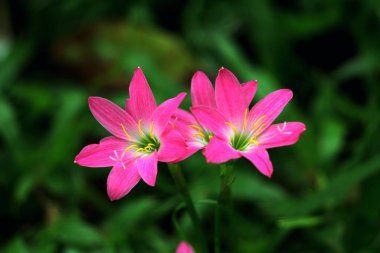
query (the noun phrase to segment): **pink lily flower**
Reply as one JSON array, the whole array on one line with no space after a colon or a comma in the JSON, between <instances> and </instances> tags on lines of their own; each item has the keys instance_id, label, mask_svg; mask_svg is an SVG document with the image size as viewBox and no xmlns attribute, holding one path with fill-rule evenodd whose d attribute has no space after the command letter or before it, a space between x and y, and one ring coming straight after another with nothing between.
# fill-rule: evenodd
<instances>
[{"instance_id":1,"label":"pink lily flower","mask_svg":"<svg viewBox=\"0 0 380 253\"><path fill-rule=\"evenodd\" d=\"M195 252L191 246L187 243L184 241L182 241L179 245L176 250L176 253L195 253Z\"/></svg>"},{"instance_id":2,"label":"pink lily flower","mask_svg":"<svg viewBox=\"0 0 380 253\"><path fill-rule=\"evenodd\" d=\"M210 141L214 134L210 129L203 125L190 113L179 108L174 115L174 124L177 129L180 129L180 132L186 140L188 148L186 157L190 156L199 150L203 149ZM212 108L217 110L217 104L214 89L210 80L203 72L197 71L193 76L191 83L191 99L193 107L197 107L202 106ZM241 87L246 99L247 107L249 106L257 90L257 81L253 80L242 84Z\"/></svg>"},{"instance_id":3,"label":"pink lily flower","mask_svg":"<svg viewBox=\"0 0 380 253\"><path fill-rule=\"evenodd\" d=\"M211 163L223 163L229 160L239 158L243 156L254 164L260 172L266 176L271 177L273 169L267 150L271 148L289 145L296 143L301 133L305 131L305 124L298 122L286 122L279 124L271 124L281 112L292 97L292 91L285 89L278 90L269 94L250 109L249 108L249 102L252 98L247 96L236 77L227 69L221 68L216 79L215 95L211 90L202 89L196 92L202 93L202 98L206 97L210 100L215 96L215 106L196 105L191 108L191 111L203 127L210 130L215 136L211 138L207 145L203 151L207 161Z\"/></svg>"},{"instance_id":4,"label":"pink lily flower","mask_svg":"<svg viewBox=\"0 0 380 253\"><path fill-rule=\"evenodd\" d=\"M177 97L167 100L157 107L155 99L146 79L141 69L137 68L131 81L129 88L130 98L126 103L126 111L108 100L100 97L89 97L89 106L93 115L99 123L113 135L102 139L99 144L92 144L84 147L76 157L74 162L82 166L91 167L113 167L108 176L107 183L107 189L108 195L111 200L116 200L121 198L130 192L130 191L141 179L150 186L154 186L156 182L157 170L157 162L173 162L181 159L185 153L186 147L183 137L168 124L171 118L172 114L176 111L186 94L181 92Z\"/></svg>"}]
</instances>

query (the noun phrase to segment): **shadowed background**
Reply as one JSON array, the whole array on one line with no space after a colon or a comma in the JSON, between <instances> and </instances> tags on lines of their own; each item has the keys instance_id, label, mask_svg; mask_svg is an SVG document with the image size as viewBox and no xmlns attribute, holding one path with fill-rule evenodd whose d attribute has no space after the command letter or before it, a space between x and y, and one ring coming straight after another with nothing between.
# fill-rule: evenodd
<instances>
[{"instance_id":1,"label":"shadowed background","mask_svg":"<svg viewBox=\"0 0 380 253\"><path fill-rule=\"evenodd\" d=\"M254 101L279 88L291 88L295 96L276 122L299 121L305 122L307 129L296 145L269 151L274 167L273 179L267 179L245 160L239 160L235 170L233 228L223 242L234 252L250 253L259 252L380 252L380 158L379 154L380 100L380 2L376 0L360 1L261 0L209 1L146 1L40 0L36 1L6 0L0 2L0 234L0 252L11 253L148 252L171 253L181 239L171 222L173 210L181 201L165 164L160 164L157 185L153 189L142 182L127 196L116 202L109 202L106 192L106 179L109 169L80 167L73 163L74 158L84 145L95 143L109 134L95 120L88 109L87 98L92 95L108 98L122 106L128 95L128 84L136 67L141 66L159 103L183 90L188 91L192 74L201 69L214 81L220 66L228 68L243 82L256 79L260 82ZM218 166L206 164L201 154L197 155L181 163L194 199L216 199L219 185ZM213 231L213 206L199 203L198 208L211 247ZM192 226L185 212L181 209L177 214L177 219L190 242L197 246ZM189 93L181 108L190 107Z\"/></svg>"}]
</instances>

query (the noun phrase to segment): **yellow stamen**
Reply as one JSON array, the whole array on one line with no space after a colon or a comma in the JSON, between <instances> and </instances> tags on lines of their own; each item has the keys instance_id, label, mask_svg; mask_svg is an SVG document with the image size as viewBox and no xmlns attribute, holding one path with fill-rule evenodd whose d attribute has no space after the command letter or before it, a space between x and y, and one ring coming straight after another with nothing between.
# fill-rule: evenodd
<instances>
[{"instance_id":1,"label":"yellow stamen","mask_svg":"<svg viewBox=\"0 0 380 253\"><path fill-rule=\"evenodd\" d=\"M150 126L150 130L149 133L151 138L153 139L153 134L154 126L154 122L152 121Z\"/></svg>"},{"instance_id":2,"label":"yellow stamen","mask_svg":"<svg viewBox=\"0 0 380 253\"><path fill-rule=\"evenodd\" d=\"M257 119L253 126L252 129L254 129L260 122L260 121L266 117L266 115L261 116L258 120Z\"/></svg>"},{"instance_id":3,"label":"yellow stamen","mask_svg":"<svg viewBox=\"0 0 380 253\"><path fill-rule=\"evenodd\" d=\"M188 125L188 127L191 127L201 132L203 132L203 129L199 126L193 124L189 124L191 125Z\"/></svg>"},{"instance_id":4,"label":"yellow stamen","mask_svg":"<svg viewBox=\"0 0 380 253\"><path fill-rule=\"evenodd\" d=\"M134 153L137 153L141 151L144 151L144 148L139 148L137 149L136 149Z\"/></svg>"},{"instance_id":5,"label":"yellow stamen","mask_svg":"<svg viewBox=\"0 0 380 253\"><path fill-rule=\"evenodd\" d=\"M255 133L253 137L252 138L252 139L256 139L256 138L262 129L265 125L266 124L262 124L262 126L261 124L257 131L255 131Z\"/></svg>"},{"instance_id":6,"label":"yellow stamen","mask_svg":"<svg viewBox=\"0 0 380 253\"><path fill-rule=\"evenodd\" d=\"M212 140L210 139L214 136L212 135L208 135L209 140Z\"/></svg>"},{"instance_id":7,"label":"yellow stamen","mask_svg":"<svg viewBox=\"0 0 380 253\"><path fill-rule=\"evenodd\" d=\"M152 143L149 143L146 147L146 148L150 148L150 149L156 146Z\"/></svg>"},{"instance_id":8,"label":"yellow stamen","mask_svg":"<svg viewBox=\"0 0 380 253\"><path fill-rule=\"evenodd\" d=\"M125 148L124 152L125 152L133 148L139 147L135 144L133 144L131 145L126 148Z\"/></svg>"},{"instance_id":9,"label":"yellow stamen","mask_svg":"<svg viewBox=\"0 0 380 253\"><path fill-rule=\"evenodd\" d=\"M141 138L142 137L143 137L144 134L141 128L141 120L142 122L141 118L138 122L138 130Z\"/></svg>"},{"instance_id":10,"label":"yellow stamen","mask_svg":"<svg viewBox=\"0 0 380 253\"><path fill-rule=\"evenodd\" d=\"M246 108L244 116L243 130L247 129L246 128L247 122L248 108Z\"/></svg>"},{"instance_id":11,"label":"yellow stamen","mask_svg":"<svg viewBox=\"0 0 380 253\"><path fill-rule=\"evenodd\" d=\"M225 122L226 125L227 123L228 127L229 125L235 134L237 131L236 127L232 124L229 122Z\"/></svg>"},{"instance_id":12,"label":"yellow stamen","mask_svg":"<svg viewBox=\"0 0 380 253\"><path fill-rule=\"evenodd\" d=\"M250 139L249 142L255 144L257 147L258 143L255 139L254 139Z\"/></svg>"},{"instance_id":13,"label":"yellow stamen","mask_svg":"<svg viewBox=\"0 0 380 253\"><path fill-rule=\"evenodd\" d=\"M128 133L125 128L123 124L121 122L121 126L124 133L129 140L132 141L132 138Z\"/></svg>"},{"instance_id":14,"label":"yellow stamen","mask_svg":"<svg viewBox=\"0 0 380 253\"><path fill-rule=\"evenodd\" d=\"M204 139L205 139L205 135L204 134L200 132L196 132L193 136L194 137L198 136Z\"/></svg>"}]
</instances>

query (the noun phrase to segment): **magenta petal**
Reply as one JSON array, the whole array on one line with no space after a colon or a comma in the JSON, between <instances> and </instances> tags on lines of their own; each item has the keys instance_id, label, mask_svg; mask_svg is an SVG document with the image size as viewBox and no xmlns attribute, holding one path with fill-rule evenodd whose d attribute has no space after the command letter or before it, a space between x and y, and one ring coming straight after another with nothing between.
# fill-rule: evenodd
<instances>
[{"instance_id":1,"label":"magenta petal","mask_svg":"<svg viewBox=\"0 0 380 253\"><path fill-rule=\"evenodd\" d=\"M172 127L178 131L186 140L190 140L193 139L193 135L198 131L192 127L189 126L192 125L197 125L199 124L192 114L186 111L181 109L177 109L173 116L172 125Z\"/></svg>"},{"instance_id":2,"label":"magenta petal","mask_svg":"<svg viewBox=\"0 0 380 253\"><path fill-rule=\"evenodd\" d=\"M128 131L133 129L137 129L137 124L135 120L124 110L112 102L106 99L99 97L89 97L89 106L91 111L93 115L100 124L111 133L115 136L124 139L129 139L124 132L122 126L123 125L126 130L129 134L133 136L134 131Z\"/></svg>"},{"instance_id":3,"label":"magenta petal","mask_svg":"<svg viewBox=\"0 0 380 253\"><path fill-rule=\"evenodd\" d=\"M187 243L183 241L179 244L179 245L177 249L176 248L176 253L195 253L192 247Z\"/></svg>"},{"instance_id":4,"label":"magenta petal","mask_svg":"<svg viewBox=\"0 0 380 253\"><path fill-rule=\"evenodd\" d=\"M124 150L126 146L126 141L118 138L112 137L108 137L101 140L100 144L92 144L87 146L83 148L80 152L75 158L74 162L82 166L91 167L106 167L113 166L116 162L115 153L121 157Z\"/></svg>"},{"instance_id":5,"label":"magenta petal","mask_svg":"<svg viewBox=\"0 0 380 253\"><path fill-rule=\"evenodd\" d=\"M223 163L232 159L235 159L241 157L241 156L238 151L237 151L230 146L228 142L220 139L214 136L210 141L203 151L203 153L206 158L207 162L212 163Z\"/></svg>"},{"instance_id":6,"label":"magenta petal","mask_svg":"<svg viewBox=\"0 0 380 253\"><path fill-rule=\"evenodd\" d=\"M125 109L127 112L128 113L134 118L137 123L139 119L137 116L136 118L134 114L133 113L133 108L131 108L131 101L130 99L126 99L125 104Z\"/></svg>"},{"instance_id":7,"label":"magenta petal","mask_svg":"<svg viewBox=\"0 0 380 253\"><path fill-rule=\"evenodd\" d=\"M306 129L304 124L300 122L285 122L287 123L276 124L272 125L264 132L257 138L257 140L261 147L265 148L265 149L283 146L291 145L297 142L299 138L300 134L302 134Z\"/></svg>"},{"instance_id":8,"label":"magenta petal","mask_svg":"<svg viewBox=\"0 0 380 253\"><path fill-rule=\"evenodd\" d=\"M241 121L244 117L244 114L247 107L247 102L241 86L237 79L228 69L222 68L219 73L216 79L216 83L215 92L217 106L219 111L227 118L229 122L234 124Z\"/></svg>"},{"instance_id":9,"label":"magenta petal","mask_svg":"<svg viewBox=\"0 0 380 253\"><path fill-rule=\"evenodd\" d=\"M242 85L243 92L246 98L247 106L248 107L252 101L255 95L257 90L258 82L255 80L251 81L250 81L243 84Z\"/></svg>"},{"instance_id":10,"label":"magenta petal","mask_svg":"<svg viewBox=\"0 0 380 253\"><path fill-rule=\"evenodd\" d=\"M144 155L136 159L135 166L137 166L138 170L138 172L145 183L146 183L150 186L154 186L156 181L157 173L157 165L158 161L157 158L157 153L155 152L149 155Z\"/></svg>"},{"instance_id":11,"label":"magenta petal","mask_svg":"<svg viewBox=\"0 0 380 253\"><path fill-rule=\"evenodd\" d=\"M120 164L114 166L108 176L107 181L107 190L109 198L113 201L121 198L130 192L130 191L139 181L141 177L138 172L137 168L134 164L134 161L129 162L124 169Z\"/></svg>"},{"instance_id":12,"label":"magenta petal","mask_svg":"<svg viewBox=\"0 0 380 253\"><path fill-rule=\"evenodd\" d=\"M146 79L141 68L137 68L134 74L129 87L130 99L128 103L127 102L128 107L128 111L132 113L136 121L141 119L144 123L148 121L151 115L157 106L156 107L156 102L152 92Z\"/></svg>"},{"instance_id":13,"label":"magenta petal","mask_svg":"<svg viewBox=\"0 0 380 253\"><path fill-rule=\"evenodd\" d=\"M173 122L175 126L177 122L179 122L185 125L195 124L199 124L198 123L194 116L189 112L181 109L177 109L173 115L174 121L173 119Z\"/></svg>"},{"instance_id":14,"label":"magenta petal","mask_svg":"<svg viewBox=\"0 0 380 253\"><path fill-rule=\"evenodd\" d=\"M191 95L192 105L195 106L208 106L214 108L216 108L215 94L212 84L208 78L203 72L199 71L194 74L194 75L191 82Z\"/></svg>"},{"instance_id":15,"label":"magenta petal","mask_svg":"<svg viewBox=\"0 0 380 253\"><path fill-rule=\"evenodd\" d=\"M292 91L287 89L283 89L272 92L261 100L256 104L253 107L250 111L248 115L248 128L255 126L256 129L260 127L260 125L265 124L265 127L262 127L260 132L264 132L264 130L270 126L270 125L277 117L282 111L286 105L292 98Z\"/></svg>"},{"instance_id":16,"label":"magenta petal","mask_svg":"<svg viewBox=\"0 0 380 253\"><path fill-rule=\"evenodd\" d=\"M266 149L259 147L255 147L247 151L241 151L240 154L242 155L254 164L259 171L264 175L270 178L273 172L273 167L269 157L269 155Z\"/></svg>"},{"instance_id":17,"label":"magenta petal","mask_svg":"<svg viewBox=\"0 0 380 253\"><path fill-rule=\"evenodd\" d=\"M220 112L212 108L206 107L194 107L189 109L191 110L191 111L200 123L204 128L208 129L216 135L220 137L221 138L226 138L227 133L230 129L226 123L227 120L226 120L224 116L219 113Z\"/></svg>"},{"instance_id":18,"label":"magenta petal","mask_svg":"<svg viewBox=\"0 0 380 253\"><path fill-rule=\"evenodd\" d=\"M158 160L162 162L177 162L184 159L187 153L187 149L185 141L183 137L178 131L169 128L161 135L160 140L160 147L158 151Z\"/></svg>"},{"instance_id":19,"label":"magenta petal","mask_svg":"<svg viewBox=\"0 0 380 253\"><path fill-rule=\"evenodd\" d=\"M151 117L151 120L154 124L154 133L160 136L165 129L171 118L186 95L186 93L180 93L177 97L170 99L167 100L158 106L154 111Z\"/></svg>"}]
</instances>

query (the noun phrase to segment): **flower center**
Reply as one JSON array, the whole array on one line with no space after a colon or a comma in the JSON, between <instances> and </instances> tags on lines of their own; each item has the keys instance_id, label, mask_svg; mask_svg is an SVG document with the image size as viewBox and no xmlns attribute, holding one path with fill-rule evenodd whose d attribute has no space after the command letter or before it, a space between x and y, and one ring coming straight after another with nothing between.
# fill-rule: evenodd
<instances>
[{"instance_id":1,"label":"flower center","mask_svg":"<svg viewBox=\"0 0 380 253\"><path fill-rule=\"evenodd\" d=\"M229 122L224 122L232 129L233 133L232 137L230 139L230 143L231 147L235 149L235 150L244 151L251 146L254 145L258 146L259 144L257 140L257 138L266 124L260 122L267 116L265 115L261 116L260 118L255 121L252 127L252 129L247 131L247 118L248 110L245 111L245 112L242 131L238 131L236 127L231 123Z\"/></svg>"},{"instance_id":2,"label":"flower center","mask_svg":"<svg viewBox=\"0 0 380 253\"><path fill-rule=\"evenodd\" d=\"M193 136L194 137L196 137L199 141L205 145L207 145L210 141L213 136L213 133L197 125L191 124L187 126L193 128L198 131L194 133Z\"/></svg>"},{"instance_id":3,"label":"flower center","mask_svg":"<svg viewBox=\"0 0 380 253\"><path fill-rule=\"evenodd\" d=\"M141 124L141 120L139 120L138 123L138 130L140 137L141 138L137 140L133 140L124 127L122 123L121 126L126 136L133 144L129 145L124 151L125 152L129 150L133 150L134 153L149 154L159 150L160 144L160 143L157 137L153 135L154 126L154 122L152 122L150 126L149 133L144 132L142 129Z\"/></svg>"},{"instance_id":4,"label":"flower center","mask_svg":"<svg viewBox=\"0 0 380 253\"><path fill-rule=\"evenodd\" d=\"M139 152L148 153L148 154L153 152L159 149L160 145L160 143L156 137L154 136L146 135L142 137L136 145L137 145L137 149L133 152L137 153Z\"/></svg>"},{"instance_id":5,"label":"flower center","mask_svg":"<svg viewBox=\"0 0 380 253\"><path fill-rule=\"evenodd\" d=\"M235 133L231 139L230 138L230 143L231 147L232 147L236 150L242 151L246 150L248 146L249 146L251 142L250 141L250 136L247 135L243 133Z\"/></svg>"}]
</instances>

